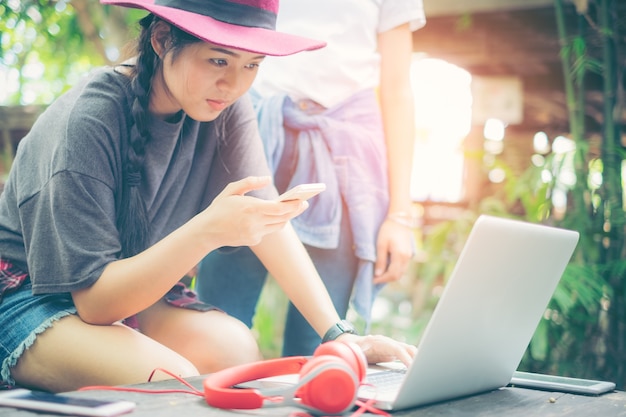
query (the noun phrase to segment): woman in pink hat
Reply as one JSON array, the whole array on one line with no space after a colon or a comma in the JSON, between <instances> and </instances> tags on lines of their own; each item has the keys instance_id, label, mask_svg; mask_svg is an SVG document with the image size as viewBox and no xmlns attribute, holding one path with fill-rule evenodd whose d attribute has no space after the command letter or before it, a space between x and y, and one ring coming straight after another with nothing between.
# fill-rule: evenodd
<instances>
[{"instance_id":1,"label":"woman in pink hat","mask_svg":"<svg viewBox=\"0 0 626 417\"><path fill-rule=\"evenodd\" d=\"M142 19L135 60L114 67L97 70L51 105L22 141L0 200L0 374L0 380L8 384L52 391L66 391L93 384L117 385L145 382L153 370L160 367L185 378L260 359L257 343L245 324L200 301L178 281L207 254L220 247L250 246L320 336L359 344L370 362L395 359L408 363L416 349L383 336L358 336L342 324L311 261L288 221L307 209L307 202L277 202L257 130L254 111L245 95L266 55L286 55L322 47L323 43L275 31L278 0L102 0L106 3L148 10L149 14Z\"/></svg>"}]
</instances>

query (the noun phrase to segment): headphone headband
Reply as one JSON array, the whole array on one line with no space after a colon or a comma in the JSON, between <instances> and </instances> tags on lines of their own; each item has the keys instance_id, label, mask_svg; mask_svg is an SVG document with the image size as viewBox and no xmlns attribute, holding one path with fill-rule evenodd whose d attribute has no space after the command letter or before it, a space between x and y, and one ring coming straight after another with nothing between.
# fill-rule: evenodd
<instances>
[{"instance_id":1,"label":"headphone headband","mask_svg":"<svg viewBox=\"0 0 626 417\"><path fill-rule=\"evenodd\" d=\"M340 414L354 406L359 386L365 375L367 362L362 351L357 345L332 341L323 344L317 348L312 357L296 356L250 363L228 368L210 375L203 381L205 401L211 406L224 409L256 409L264 407L293 406L303 408L310 412L326 414ZM287 384L285 388L264 389L250 388L232 388L239 384L265 378L293 374L299 376L296 384Z\"/></svg>"},{"instance_id":2,"label":"headphone headband","mask_svg":"<svg viewBox=\"0 0 626 417\"><path fill-rule=\"evenodd\" d=\"M233 390L231 386L263 378L288 374L298 374L308 359L303 356L296 356L270 360L236 366L209 375L203 382L205 399L209 405L219 408L233 408L233 404L237 404L237 409L254 409L263 407L264 397L260 390L253 388L245 388Z\"/></svg>"}]
</instances>

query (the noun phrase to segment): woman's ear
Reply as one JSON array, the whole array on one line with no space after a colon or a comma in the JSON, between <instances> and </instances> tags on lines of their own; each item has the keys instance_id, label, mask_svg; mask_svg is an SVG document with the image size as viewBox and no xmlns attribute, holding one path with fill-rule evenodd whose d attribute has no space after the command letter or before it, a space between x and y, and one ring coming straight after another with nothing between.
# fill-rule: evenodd
<instances>
[{"instance_id":1,"label":"woman's ear","mask_svg":"<svg viewBox=\"0 0 626 417\"><path fill-rule=\"evenodd\" d=\"M171 36L170 25L163 21L159 21L153 28L151 36L151 44L154 51L158 57L162 60L168 49L171 42Z\"/></svg>"}]
</instances>

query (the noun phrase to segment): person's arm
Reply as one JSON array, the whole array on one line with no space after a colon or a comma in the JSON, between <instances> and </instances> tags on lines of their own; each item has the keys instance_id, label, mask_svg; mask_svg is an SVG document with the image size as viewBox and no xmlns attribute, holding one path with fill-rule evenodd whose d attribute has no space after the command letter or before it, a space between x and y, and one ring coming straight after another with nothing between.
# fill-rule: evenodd
<instances>
[{"instance_id":1,"label":"person's arm","mask_svg":"<svg viewBox=\"0 0 626 417\"><path fill-rule=\"evenodd\" d=\"M414 121L414 101L410 79L411 58L413 50L412 34L408 23L379 34L378 39L378 46L381 57L379 93L387 151L390 201L387 218L380 229L377 244L377 257L374 282L381 283L400 279L405 271L412 255L412 230L404 224L412 212L412 203L410 195L410 185L415 134Z\"/></svg>"},{"instance_id":2,"label":"person's arm","mask_svg":"<svg viewBox=\"0 0 626 417\"><path fill-rule=\"evenodd\" d=\"M307 320L320 337L334 324L338 322L340 318L335 309L331 299L311 259L298 238L292 226L288 224L285 228L276 233L266 236L261 243L251 248L280 286L288 297Z\"/></svg>"},{"instance_id":3,"label":"person's arm","mask_svg":"<svg viewBox=\"0 0 626 417\"><path fill-rule=\"evenodd\" d=\"M215 199L209 207L160 241L137 255L108 264L97 281L89 287L72 293L78 313L83 320L92 324L109 324L142 311L160 299L177 281L209 252L221 246L236 246L255 245L265 236L283 228L287 222L308 207L307 203L296 201L279 204L243 195L252 190L268 186L272 179L268 177L252 177L230 184Z\"/></svg>"},{"instance_id":4,"label":"person's arm","mask_svg":"<svg viewBox=\"0 0 626 417\"><path fill-rule=\"evenodd\" d=\"M268 235L258 245L250 247L259 258L292 302L321 337L335 324L340 320L329 295L308 254L289 223L278 232ZM374 363L399 360L406 364L410 362L416 351L414 346L399 342L382 335L374 335L360 336L346 333L338 337L337 341L355 343L363 350L369 363Z\"/></svg>"}]
</instances>

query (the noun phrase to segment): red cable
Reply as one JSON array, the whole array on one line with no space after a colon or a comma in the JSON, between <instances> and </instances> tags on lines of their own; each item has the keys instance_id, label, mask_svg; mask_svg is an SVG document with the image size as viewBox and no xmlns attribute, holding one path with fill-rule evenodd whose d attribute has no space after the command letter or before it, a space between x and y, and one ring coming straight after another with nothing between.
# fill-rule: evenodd
<instances>
[{"instance_id":1,"label":"red cable","mask_svg":"<svg viewBox=\"0 0 626 417\"><path fill-rule=\"evenodd\" d=\"M160 371L168 375L190 388L190 390L178 389L157 390L153 389L144 389L128 387L106 386L86 386L78 389L79 391L94 390L103 390L120 391L155 394L178 393L185 393L204 397L204 393L196 388L180 377L162 368L157 368L152 371L147 382L151 382L155 372Z\"/></svg>"},{"instance_id":2,"label":"red cable","mask_svg":"<svg viewBox=\"0 0 626 417\"><path fill-rule=\"evenodd\" d=\"M390 414L384 411L373 406L375 399L370 399L365 402L358 400L354 404L360 407L350 416L353 417L357 417L363 414L364 412L369 411L369 412L387 417L390 417Z\"/></svg>"},{"instance_id":3,"label":"red cable","mask_svg":"<svg viewBox=\"0 0 626 417\"><path fill-rule=\"evenodd\" d=\"M180 377L162 368L157 368L152 371L147 382L151 382L152 379L156 371L160 371L170 376L189 388L189 390L179 389L156 390L152 389L144 389L128 387L108 386L86 386L78 389L79 391L94 390L101 390L120 391L141 393L158 394L181 393L190 394L204 397L204 393L196 388ZM366 411L387 417L390 417L390 414L373 406L374 399L370 399L369 401L363 402L359 400L355 401L355 405L359 407L350 417L359 417ZM296 416L301 412L296 412Z\"/></svg>"}]
</instances>

